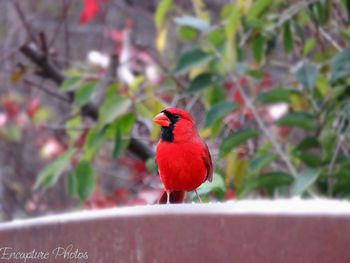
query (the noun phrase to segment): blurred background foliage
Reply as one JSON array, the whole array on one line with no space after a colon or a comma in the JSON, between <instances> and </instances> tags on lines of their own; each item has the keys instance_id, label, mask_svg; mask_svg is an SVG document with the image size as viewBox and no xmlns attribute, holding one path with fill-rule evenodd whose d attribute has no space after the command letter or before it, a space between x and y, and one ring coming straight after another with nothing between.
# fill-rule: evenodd
<instances>
[{"instance_id":1,"label":"blurred background foliage","mask_svg":"<svg viewBox=\"0 0 350 263\"><path fill-rule=\"evenodd\" d=\"M4 220L84 207L90 209L127 205L156 203L162 189L153 156L160 129L150 121L160 111L169 106L182 107L194 115L201 135L208 143L215 166L214 181L201 186L199 191L204 201L220 201L243 198L285 198L296 196L309 197L350 198L349 124L350 118L350 60L349 1L334 0L284 1L261 0L211 1L200 0L184 1L169 0L136 2L131 0L21 1L12 0L1 2L0 46L1 50L0 119L0 199L0 216ZM193 193L188 193L187 201L195 200Z\"/></svg>"}]
</instances>

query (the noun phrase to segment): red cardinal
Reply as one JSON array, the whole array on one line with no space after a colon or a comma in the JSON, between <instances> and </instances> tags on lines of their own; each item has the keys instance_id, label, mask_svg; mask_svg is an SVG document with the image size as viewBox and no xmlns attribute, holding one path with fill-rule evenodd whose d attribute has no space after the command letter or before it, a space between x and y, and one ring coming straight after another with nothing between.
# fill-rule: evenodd
<instances>
[{"instance_id":1,"label":"red cardinal","mask_svg":"<svg viewBox=\"0 0 350 263\"><path fill-rule=\"evenodd\" d=\"M185 111L177 108L167 108L157 115L153 120L156 123L161 126L161 138L157 146L156 153L156 161L161 179L164 186L165 190L158 203L179 203L183 202L185 195L185 191L195 191L200 202L201 200L196 190L201 184L207 180L211 182L213 175L213 168L210 153L206 144L200 137L197 130L193 119L191 115Z\"/></svg>"}]
</instances>

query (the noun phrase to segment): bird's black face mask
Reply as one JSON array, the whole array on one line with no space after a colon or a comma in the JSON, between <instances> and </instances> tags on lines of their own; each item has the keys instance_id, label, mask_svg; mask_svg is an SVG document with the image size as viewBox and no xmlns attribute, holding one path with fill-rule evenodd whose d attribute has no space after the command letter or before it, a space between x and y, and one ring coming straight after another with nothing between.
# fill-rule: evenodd
<instances>
[{"instance_id":1,"label":"bird's black face mask","mask_svg":"<svg viewBox=\"0 0 350 263\"><path fill-rule=\"evenodd\" d=\"M163 111L162 111L167 117L170 121L170 125L168 127L164 126L161 126L161 137L163 141L172 142L173 142L174 138L174 136L173 132L176 122L178 122L180 118L179 115L175 114L171 114L171 113L165 110Z\"/></svg>"}]
</instances>

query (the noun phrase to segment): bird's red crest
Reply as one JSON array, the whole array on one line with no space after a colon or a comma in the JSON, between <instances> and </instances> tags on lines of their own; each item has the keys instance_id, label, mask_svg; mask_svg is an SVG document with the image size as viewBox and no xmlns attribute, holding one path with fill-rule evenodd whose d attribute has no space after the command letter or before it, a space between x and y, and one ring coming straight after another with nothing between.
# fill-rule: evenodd
<instances>
[{"instance_id":1,"label":"bird's red crest","mask_svg":"<svg viewBox=\"0 0 350 263\"><path fill-rule=\"evenodd\" d=\"M194 121L191 115L186 111L178 108L170 107L171 108L166 108L164 111L168 112L174 115L178 115L183 118L194 123Z\"/></svg>"}]
</instances>

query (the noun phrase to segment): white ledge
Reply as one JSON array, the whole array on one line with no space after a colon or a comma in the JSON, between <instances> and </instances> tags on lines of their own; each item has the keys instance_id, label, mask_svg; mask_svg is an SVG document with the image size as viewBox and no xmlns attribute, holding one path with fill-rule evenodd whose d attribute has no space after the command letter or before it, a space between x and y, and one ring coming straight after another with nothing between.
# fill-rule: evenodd
<instances>
[{"instance_id":1,"label":"white ledge","mask_svg":"<svg viewBox=\"0 0 350 263\"><path fill-rule=\"evenodd\" d=\"M58 223L77 222L81 222L87 220L91 220L114 217L116 218L140 216L179 215L233 215L267 215L312 216L333 216L350 217L350 202L333 200L321 199L311 200L291 199L289 200L279 200L275 201L265 200L255 200L231 201L223 203L189 204L152 205L125 207L118 207L109 209L93 210L89 210L44 216L36 218L16 220L10 222L0 223L0 231L6 229L11 229L19 227L29 227L35 225Z\"/></svg>"}]
</instances>

